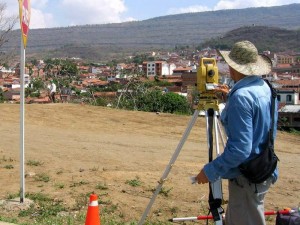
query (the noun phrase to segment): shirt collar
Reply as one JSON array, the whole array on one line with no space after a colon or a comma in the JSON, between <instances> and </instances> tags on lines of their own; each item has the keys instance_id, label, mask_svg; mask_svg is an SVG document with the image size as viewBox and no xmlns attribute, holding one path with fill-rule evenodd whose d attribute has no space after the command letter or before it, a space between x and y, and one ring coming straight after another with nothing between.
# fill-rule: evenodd
<instances>
[{"instance_id":1,"label":"shirt collar","mask_svg":"<svg viewBox=\"0 0 300 225\"><path fill-rule=\"evenodd\" d=\"M246 76L240 80L236 83L234 85L230 91L229 93L229 97L235 90L236 92L236 90L248 85L249 84L262 78L260 76L256 76L252 75L253 76Z\"/></svg>"}]
</instances>

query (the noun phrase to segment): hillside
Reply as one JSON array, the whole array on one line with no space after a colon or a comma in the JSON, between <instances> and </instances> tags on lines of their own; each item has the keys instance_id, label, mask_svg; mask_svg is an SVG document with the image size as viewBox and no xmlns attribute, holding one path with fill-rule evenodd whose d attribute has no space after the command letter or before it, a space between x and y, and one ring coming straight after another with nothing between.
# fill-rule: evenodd
<instances>
[{"instance_id":1,"label":"hillside","mask_svg":"<svg viewBox=\"0 0 300 225\"><path fill-rule=\"evenodd\" d=\"M173 48L177 45L192 46L197 45L211 38L223 36L227 32L245 26L266 26L292 30L299 29L300 13L300 4L293 4L283 6L240 9L181 14L159 17L147 20L121 23L97 25L92 25L44 29L34 29L30 31L28 42L27 53L32 54L41 53L44 57L51 56L68 56L85 58L94 60L112 57L116 54L128 53L132 54L142 51ZM18 48L20 44L20 30L15 30L3 50L7 51Z\"/></svg>"},{"instance_id":2,"label":"hillside","mask_svg":"<svg viewBox=\"0 0 300 225\"><path fill-rule=\"evenodd\" d=\"M300 29L296 30L290 30L277 28L273 27L259 26L245 26L228 32L224 35L219 37L213 38L201 44L202 47L206 47L209 46L213 48L222 49L231 49L231 46L236 42L242 40L248 40L254 43L257 47L259 51L267 50L280 52L281 51L292 50L300 52Z\"/></svg>"},{"instance_id":3,"label":"hillside","mask_svg":"<svg viewBox=\"0 0 300 225\"><path fill-rule=\"evenodd\" d=\"M26 176L25 191L32 196L47 196L55 200L50 201L51 205L59 204L63 206L59 211L65 211L56 218L62 218L67 215L72 215L77 219L77 223L62 223L38 222L34 224L85 224L80 219L81 214L85 215L89 193L95 191L101 203L102 224L118 224L107 222L108 218L116 220L123 224L140 219L149 201L156 186L171 158L191 118L190 116L183 116L119 110L85 105L63 104L49 104L41 105L31 104L25 106L25 170ZM208 162L208 155L205 122L204 117L199 117L180 153L163 187L163 192L157 198L147 218L153 222L158 221L165 222L174 217L185 217L203 215L207 214L208 185L191 185L189 177L197 173L204 163ZM11 196L18 196L19 188L19 104L0 104L0 115L2 119L0 129L0 218L14 218L16 225L26 221L31 225L50 210L46 206L35 205L33 209L23 212L21 217L16 209L9 210L1 207L1 201ZM278 137L275 143L275 148L280 160L279 164L280 178L267 195L265 203L267 211L298 206L300 197L299 191L300 163L300 138L296 136L278 131ZM227 199L227 183L224 179L223 184L224 198ZM268 225L275 225L274 216L268 219ZM52 215L56 215L57 211L51 211Z\"/></svg>"}]
</instances>

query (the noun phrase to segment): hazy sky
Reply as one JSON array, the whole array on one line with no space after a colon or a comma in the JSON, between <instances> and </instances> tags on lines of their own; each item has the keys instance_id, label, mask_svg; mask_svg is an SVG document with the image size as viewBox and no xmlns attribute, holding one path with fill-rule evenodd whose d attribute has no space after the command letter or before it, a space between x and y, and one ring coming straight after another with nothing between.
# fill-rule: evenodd
<instances>
[{"instance_id":1,"label":"hazy sky","mask_svg":"<svg viewBox=\"0 0 300 225\"><path fill-rule=\"evenodd\" d=\"M155 17L190 12L196 12L217 10L224 9L231 9L268 6L275 6L296 3L300 3L300 0L201 0L203 1L197 0L31 0L31 16L30 27L31 29L38 28L61 27L77 25L112 23L136 20L143 20ZM18 0L0 0L0 2L5 3L7 7L6 14L9 15L18 15Z\"/></svg>"}]
</instances>

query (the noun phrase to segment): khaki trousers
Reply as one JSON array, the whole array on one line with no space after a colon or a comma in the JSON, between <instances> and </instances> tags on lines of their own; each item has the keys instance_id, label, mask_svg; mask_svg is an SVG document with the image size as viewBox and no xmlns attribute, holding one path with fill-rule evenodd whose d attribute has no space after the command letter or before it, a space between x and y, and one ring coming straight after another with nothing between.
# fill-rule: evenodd
<instances>
[{"instance_id":1,"label":"khaki trousers","mask_svg":"<svg viewBox=\"0 0 300 225\"><path fill-rule=\"evenodd\" d=\"M260 184L256 184L251 183L242 175L234 179L229 180L229 200L226 212L225 219L225 225L266 225L265 221L264 210L264 198L272 182L272 176L264 182Z\"/></svg>"}]
</instances>

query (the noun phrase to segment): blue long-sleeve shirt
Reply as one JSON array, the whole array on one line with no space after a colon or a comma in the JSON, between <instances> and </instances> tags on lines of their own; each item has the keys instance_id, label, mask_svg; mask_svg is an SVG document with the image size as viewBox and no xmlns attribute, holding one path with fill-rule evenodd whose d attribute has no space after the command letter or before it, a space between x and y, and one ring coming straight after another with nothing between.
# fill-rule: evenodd
<instances>
[{"instance_id":1,"label":"blue long-sleeve shirt","mask_svg":"<svg viewBox=\"0 0 300 225\"><path fill-rule=\"evenodd\" d=\"M225 149L223 153L212 161L204 166L204 171L210 182L213 182L220 178L233 179L241 174L238 167L242 163L249 160L262 151L268 140L268 134L271 124L271 90L267 83L263 81L260 77L254 76L247 76L235 84L228 95L226 105L221 114L221 121L228 137ZM275 101L274 134L274 139L276 134L277 114L277 101ZM277 181L278 174L278 170L276 169L273 174L273 182Z\"/></svg>"}]
</instances>

